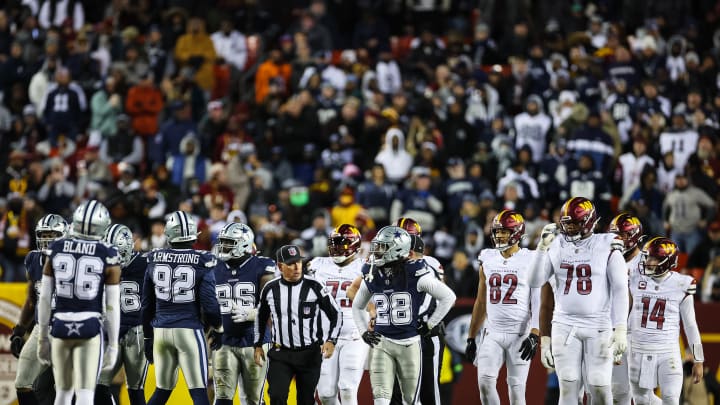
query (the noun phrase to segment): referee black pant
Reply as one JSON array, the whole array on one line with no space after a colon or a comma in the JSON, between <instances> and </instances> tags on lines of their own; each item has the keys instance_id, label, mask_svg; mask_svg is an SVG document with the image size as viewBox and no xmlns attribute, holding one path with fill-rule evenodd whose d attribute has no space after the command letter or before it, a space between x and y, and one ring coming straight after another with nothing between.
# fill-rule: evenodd
<instances>
[{"instance_id":1,"label":"referee black pant","mask_svg":"<svg viewBox=\"0 0 720 405\"><path fill-rule=\"evenodd\" d=\"M422 363L422 373L420 383L420 390L419 397L421 405L441 405L439 386L439 373L442 363L442 359L444 348L444 344L440 336L434 336L430 337L421 337ZM391 405L403 405L402 396L397 378L396 377L391 400Z\"/></svg>"},{"instance_id":2,"label":"referee black pant","mask_svg":"<svg viewBox=\"0 0 720 405\"><path fill-rule=\"evenodd\" d=\"M292 378L296 379L297 405L313 405L315 401L314 395L320 374L322 359L321 349L320 345L314 345L304 349L289 349L272 347L267 354L269 363L267 374L268 392L270 399L270 405L287 405L289 388Z\"/></svg>"}]
</instances>

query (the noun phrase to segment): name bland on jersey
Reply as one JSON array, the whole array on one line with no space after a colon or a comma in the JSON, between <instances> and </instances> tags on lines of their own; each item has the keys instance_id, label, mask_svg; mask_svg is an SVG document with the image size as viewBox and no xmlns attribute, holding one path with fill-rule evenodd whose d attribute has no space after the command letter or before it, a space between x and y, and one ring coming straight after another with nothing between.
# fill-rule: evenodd
<instances>
[{"instance_id":1,"label":"name bland on jersey","mask_svg":"<svg viewBox=\"0 0 720 405\"><path fill-rule=\"evenodd\" d=\"M65 253L74 253L86 255L95 255L96 243L85 243L78 241L67 240L63 242L63 246L62 251Z\"/></svg>"},{"instance_id":2,"label":"name bland on jersey","mask_svg":"<svg viewBox=\"0 0 720 405\"><path fill-rule=\"evenodd\" d=\"M158 262L172 263L193 264L198 264L200 260L200 256L198 254L188 253L182 253L160 252L153 252L153 261Z\"/></svg>"}]
</instances>

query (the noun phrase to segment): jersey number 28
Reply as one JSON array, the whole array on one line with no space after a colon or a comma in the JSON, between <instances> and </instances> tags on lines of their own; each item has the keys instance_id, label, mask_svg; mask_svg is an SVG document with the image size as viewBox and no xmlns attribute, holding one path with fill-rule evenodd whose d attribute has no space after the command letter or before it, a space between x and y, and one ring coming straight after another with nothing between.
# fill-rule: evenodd
<instances>
[{"instance_id":1,"label":"jersey number 28","mask_svg":"<svg viewBox=\"0 0 720 405\"><path fill-rule=\"evenodd\" d=\"M392 324L397 326L408 325L412 323L412 297L410 293L406 292L394 292L389 297L384 294L375 294L373 298L376 306L376 325L388 325Z\"/></svg>"}]
</instances>

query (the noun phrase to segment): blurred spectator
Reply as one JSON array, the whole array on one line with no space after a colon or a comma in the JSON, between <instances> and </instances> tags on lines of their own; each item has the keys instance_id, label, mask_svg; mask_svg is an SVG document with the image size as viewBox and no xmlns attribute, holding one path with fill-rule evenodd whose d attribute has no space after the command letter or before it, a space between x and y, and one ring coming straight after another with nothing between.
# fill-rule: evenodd
<instances>
[{"instance_id":1,"label":"blurred spectator","mask_svg":"<svg viewBox=\"0 0 720 405\"><path fill-rule=\"evenodd\" d=\"M197 137L197 128L196 123L192 120L190 104L183 100L176 100L170 107L173 113L171 117L163 123L148 152L151 160L155 165L160 164L170 157L177 155L183 151L181 144L187 137L194 138L196 153L201 154L199 141Z\"/></svg>"},{"instance_id":2,"label":"blurred spectator","mask_svg":"<svg viewBox=\"0 0 720 405\"><path fill-rule=\"evenodd\" d=\"M1 209L2 217L0 217L0 266L3 270L2 281L7 282L15 282L24 280L24 268L23 264L25 255L30 251L31 234L34 223L24 201L21 197L13 197L8 200L3 200Z\"/></svg>"},{"instance_id":3,"label":"blurred spectator","mask_svg":"<svg viewBox=\"0 0 720 405\"><path fill-rule=\"evenodd\" d=\"M227 169L225 165L221 163L216 163L211 165L207 181L200 185L198 192L202 198L203 202L208 209L214 204L221 204L225 207L229 207L233 206L234 198L233 192L227 184L228 178L226 171Z\"/></svg>"},{"instance_id":4,"label":"blurred spectator","mask_svg":"<svg viewBox=\"0 0 720 405\"><path fill-rule=\"evenodd\" d=\"M317 21L315 15L308 11L303 11L300 15L297 27L293 30L293 34L297 33L301 33L304 35L313 55L317 57L323 57L332 50L333 44L333 40L328 29Z\"/></svg>"},{"instance_id":5,"label":"blurred spectator","mask_svg":"<svg viewBox=\"0 0 720 405\"><path fill-rule=\"evenodd\" d=\"M404 180L407 176L413 163L412 157L405 149L405 136L401 130L394 128L390 128L385 135L385 142L379 153L375 156L375 162L383 165L386 174L389 181L396 184Z\"/></svg>"},{"instance_id":6,"label":"blurred spectator","mask_svg":"<svg viewBox=\"0 0 720 405\"><path fill-rule=\"evenodd\" d=\"M198 141L193 134L187 134L182 139L178 148L178 151L168 157L166 166L170 173L170 179L175 186L179 187L183 194L195 194L198 190L193 190L193 183L197 186L201 183L205 181L206 177L210 172L210 160L201 155Z\"/></svg>"},{"instance_id":7,"label":"blurred spectator","mask_svg":"<svg viewBox=\"0 0 720 405\"><path fill-rule=\"evenodd\" d=\"M531 199L538 199L540 196L537 181L530 175L524 162L519 159L515 159L512 163L511 167L507 169L504 176L499 179L496 194L500 198L505 192L505 188L512 183L518 188L517 191L519 199L524 200Z\"/></svg>"},{"instance_id":8,"label":"blurred spectator","mask_svg":"<svg viewBox=\"0 0 720 405\"><path fill-rule=\"evenodd\" d=\"M75 195L75 185L68 180L69 168L59 159L53 159L50 163L49 170L44 183L38 192L38 199L46 212L56 213L65 217L69 217L71 213L70 210L70 203Z\"/></svg>"},{"instance_id":9,"label":"blurred spectator","mask_svg":"<svg viewBox=\"0 0 720 405\"><path fill-rule=\"evenodd\" d=\"M716 257L720 257L720 221L714 221L709 224L706 232L701 241L693 251L689 255L687 266L689 269L696 268L705 269L709 264L713 262ZM704 287L708 287L706 284Z\"/></svg>"},{"instance_id":10,"label":"blurred spectator","mask_svg":"<svg viewBox=\"0 0 720 405\"><path fill-rule=\"evenodd\" d=\"M291 69L289 64L282 59L282 54L279 49L271 49L268 58L258 67L255 79L255 99L258 104L263 103L268 95L276 93L284 95L288 89L288 84L290 79Z\"/></svg>"},{"instance_id":11,"label":"blurred spectator","mask_svg":"<svg viewBox=\"0 0 720 405\"><path fill-rule=\"evenodd\" d=\"M220 100L212 100L207 105L207 112L201 120L198 126L201 148L204 154L213 156L213 160L219 160L218 148L223 151L228 142L224 142L221 149L218 138L225 132L228 125L228 119L225 111L223 102ZM238 131L240 124L236 118L233 123L234 125L232 133Z\"/></svg>"},{"instance_id":12,"label":"blurred spectator","mask_svg":"<svg viewBox=\"0 0 720 405\"><path fill-rule=\"evenodd\" d=\"M148 36L146 38L144 49L152 76L157 84L165 77L170 75L171 70L175 67L172 58L168 57L168 53L167 50L163 48L163 41L162 32L158 26L154 25L150 27Z\"/></svg>"},{"instance_id":13,"label":"blurred spectator","mask_svg":"<svg viewBox=\"0 0 720 405\"><path fill-rule=\"evenodd\" d=\"M152 73L148 71L146 74L140 77L140 82L129 89L125 104L126 111L132 119L132 129L139 135L146 138L157 134L158 130L158 123L159 115L163 108L164 104L162 94L158 88L154 85Z\"/></svg>"},{"instance_id":14,"label":"blurred spectator","mask_svg":"<svg viewBox=\"0 0 720 405\"><path fill-rule=\"evenodd\" d=\"M75 31L79 31L85 23L85 13L82 2L67 0L59 0L55 1L49 1L43 2L38 11L38 19L40 26L44 29L48 29L52 27L59 27L65 24L69 24Z\"/></svg>"},{"instance_id":15,"label":"blurred spectator","mask_svg":"<svg viewBox=\"0 0 720 405\"><path fill-rule=\"evenodd\" d=\"M47 95L43 110L45 121L48 127L49 140L52 147L56 147L58 137L62 136L74 141L79 131L82 120L81 113L86 110L87 105L84 93L76 84L71 82L71 76L69 70L62 68L55 73L55 84L49 86Z\"/></svg>"},{"instance_id":16,"label":"blurred spectator","mask_svg":"<svg viewBox=\"0 0 720 405\"><path fill-rule=\"evenodd\" d=\"M655 162L651 157L647 155L647 140L641 135L637 135L633 138L632 147L632 151L622 154L618 159L615 171L615 176L614 181L620 184L620 191L631 192L640 183L640 175L646 166L655 166Z\"/></svg>"},{"instance_id":17,"label":"blurred spectator","mask_svg":"<svg viewBox=\"0 0 720 405\"><path fill-rule=\"evenodd\" d=\"M369 179L359 185L357 199L359 204L363 206L372 220L379 225L389 223L388 213L394 196L396 192L396 187L388 182L385 173L385 167L381 164L377 163L372 166Z\"/></svg>"},{"instance_id":18,"label":"blurred spectator","mask_svg":"<svg viewBox=\"0 0 720 405\"><path fill-rule=\"evenodd\" d=\"M28 181L29 179L25 162L26 158L26 154L18 150L12 150L8 157L8 164L5 170L0 176L0 198L10 198L13 196L24 196L28 191Z\"/></svg>"},{"instance_id":19,"label":"blurred spectator","mask_svg":"<svg viewBox=\"0 0 720 405\"><path fill-rule=\"evenodd\" d=\"M702 190L690 184L688 177L685 173L679 173L675 180L675 189L668 194L663 204L663 214L665 231L669 233L682 252L691 253L701 241L702 236L699 230L707 227L707 218L713 218L716 213L715 201Z\"/></svg>"},{"instance_id":20,"label":"blurred spectator","mask_svg":"<svg viewBox=\"0 0 720 405\"><path fill-rule=\"evenodd\" d=\"M122 162L132 165L140 166L144 158L145 145L140 136L135 134L130 124L130 117L125 114L119 114L115 117L116 121L116 133L111 137L107 137L103 139L100 145L100 154L102 161L108 164L116 164Z\"/></svg>"},{"instance_id":21,"label":"blurred spectator","mask_svg":"<svg viewBox=\"0 0 720 405\"><path fill-rule=\"evenodd\" d=\"M77 162L76 172L77 178L76 197L80 199L89 198L100 198L99 193L110 184L112 179L108 163L112 161L106 156L102 155L97 146L86 147L82 156ZM106 148L107 141L105 141Z\"/></svg>"},{"instance_id":22,"label":"blurred spectator","mask_svg":"<svg viewBox=\"0 0 720 405\"><path fill-rule=\"evenodd\" d=\"M439 216L443 210L443 203L438 197L437 191L433 190L430 175L430 169L423 167L415 167L410 180L410 187L402 191L398 192L392 204L390 212L390 217L391 221L400 217L410 217L422 224L423 228L426 232L433 232L439 224Z\"/></svg>"},{"instance_id":23,"label":"blurred spectator","mask_svg":"<svg viewBox=\"0 0 720 405\"><path fill-rule=\"evenodd\" d=\"M669 151L673 151L674 163L680 170L684 170L686 164L690 156L696 152L699 138L697 131L692 129L687 126L684 115L678 112L672 113L671 127L666 131L661 133L659 139L660 149L661 153L665 154Z\"/></svg>"},{"instance_id":24,"label":"blurred spectator","mask_svg":"<svg viewBox=\"0 0 720 405\"><path fill-rule=\"evenodd\" d=\"M48 56L43 63L42 67L32 76L28 90L28 96L31 102L35 105L38 115L42 116L44 112L46 97L50 84L55 82L56 71L60 64L57 58L52 56Z\"/></svg>"},{"instance_id":25,"label":"blurred spectator","mask_svg":"<svg viewBox=\"0 0 720 405\"><path fill-rule=\"evenodd\" d=\"M603 173L595 169L593 158L588 154L583 154L579 156L577 168L569 173L568 184L567 189L560 192L561 200L566 200L572 197L584 197L593 201L598 211L598 216L607 217L610 213L610 200L611 196L609 184Z\"/></svg>"},{"instance_id":26,"label":"blurred spectator","mask_svg":"<svg viewBox=\"0 0 720 405\"><path fill-rule=\"evenodd\" d=\"M474 298L477 294L479 279L478 271L472 267L467 253L461 250L458 250L453 253L451 265L445 268L445 283L452 288L456 295L460 298Z\"/></svg>"},{"instance_id":27,"label":"blurred spectator","mask_svg":"<svg viewBox=\"0 0 720 405\"><path fill-rule=\"evenodd\" d=\"M216 54L213 42L205 30L205 21L197 17L193 17L188 21L187 32L178 38L175 48L175 57L181 67L186 66L192 68L198 85L205 91L209 91L213 88L214 82L212 67L216 60Z\"/></svg>"},{"instance_id":28,"label":"blurred spectator","mask_svg":"<svg viewBox=\"0 0 720 405\"><path fill-rule=\"evenodd\" d=\"M514 118L515 136L515 148L518 150L525 145L529 146L532 152L532 158L533 162L538 163L544 158L547 141L547 136L552 124L551 119L543 111L543 106L542 99L536 95L530 95L525 104L525 112L519 114Z\"/></svg>"},{"instance_id":29,"label":"blurred spectator","mask_svg":"<svg viewBox=\"0 0 720 405\"><path fill-rule=\"evenodd\" d=\"M246 37L241 33L233 28L233 20L231 16L225 15L221 20L220 25L220 29L211 35L212 42L216 51L217 55L231 65L234 72L240 72L244 71L247 60L247 50Z\"/></svg>"},{"instance_id":30,"label":"blurred spectator","mask_svg":"<svg viewBox=\"0 0 720 405\"><path fill-rule=\"evenodd\" d=\"M112 137L117 133L117 116L122 110L123 105L121 95L115 90L115 79L111 76L106 78L103 88L95 92L91 99L91 107L92 115L90 124L91 136L101 139ZM96 133L91 132L96 130Z\"/></svg>"},{"instance_id":31,"label":"blurred spectator","mask_svg":"<svg viewBox=\"0 0 720 405\"><path fill-rule=\"evenodd\" d=\"M640 175L640 185L630 192L628 201L620 200L619 209L631 209L641 220L646 230L645 233L654 235L663 234L665 230L663 227L664 220L663 213L663 202L666 194L657 188L657 176L655 170L647 165Z\"/></svg>"},{"instance_id":32,"label":"blurred spectator","mask_svg":"<svg viewBox=\"0 0 720 405\"><path fill-rule=\"evenodd\" d=\"M549 144L549 152L539 166L538 181L538 185L541 191L541 195L547 200L545 207L553 207L558 205L562 199L560 196L560 192L568 187L569 175L575 169L577 164L576 159L569 154L567 150L567 142L561 138Z\"/></svg>"},{"instance_id":33,"label":"blurred spectator","mask_svg":"<svg viewBox=\"0 0 720 405\"><path fill-rule=\"evenodd\" d=\"M328 236L332 233L332 229L328 224L327 212L323 210L319 210L312 216L312 225L300 233L300 238L304 241L305 250L308 254L314 257L328 256Z\"/></svg>"},{"instance_id":34,"label":"blurred spectator","mask_svg":"<svg viewBox=\"0 0 720 405\"><path fill-rule=\"evenodd\" d=\"M330 209L331 226L335 228L343 224L351 224L355 222L355 219L359 213L363 211L363 207L356 202L355 191L352 187L346 186L339 193L336 204Z\"/></svg>"}]
</instances>

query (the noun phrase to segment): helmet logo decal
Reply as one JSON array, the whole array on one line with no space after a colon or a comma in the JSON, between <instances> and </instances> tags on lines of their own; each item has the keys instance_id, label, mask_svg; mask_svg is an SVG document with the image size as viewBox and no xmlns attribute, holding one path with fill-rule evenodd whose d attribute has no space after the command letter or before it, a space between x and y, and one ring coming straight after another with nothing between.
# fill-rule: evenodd
<instances>
[{"instance_id":1,"label":"helmet logo decal","mask_svg":"<svg viewBox=\"0 0 720 405\"><path fill-rule=\"evenodd\" d=\"M590 203L589 199L578 204L578 208L579 207L587 211L589 211L593 209L593 206L591 201Z\"/></svg>"}]
</instances>

